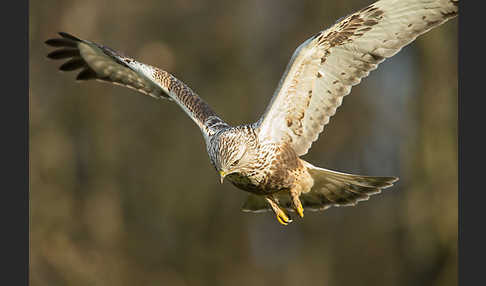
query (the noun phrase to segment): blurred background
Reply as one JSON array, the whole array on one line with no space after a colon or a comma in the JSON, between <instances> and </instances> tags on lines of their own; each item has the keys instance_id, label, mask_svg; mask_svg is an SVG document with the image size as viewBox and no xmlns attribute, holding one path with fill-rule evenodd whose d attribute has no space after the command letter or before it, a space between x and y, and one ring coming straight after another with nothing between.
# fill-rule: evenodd
<instances>
[{"instance_id":1,"label":"blurred background","mask_svg":"<svg viewBox=\"0 0 486 286\"><path fill-rule=\"evenodd\" d=\"M109 46L141 61L167 70L186 83L210 104L231 125L256 121L264 110L295 48L317 32L332 25L339 18L371 4L370 0L317 1L273 0L216 1L184 0L94 1L46 0L30 2L30 277L32 285L413 285L457 285L457 18L426 34L384 63L352 91L305 158L314 165L350 173L401 177L396 186L355 207L332 208L320 213L306 212L304 220L296 219L287 227L280 226L272 213L250 214L239 211L246 194L226 182L222 185L207 156L202 136L196 126L175 104L146 97L124 88L92 81L79 83L74 80L76 74L56 71L61 62L49 61L45 56L51 49L42 43L62 31Z\"/></svg>"}]
</instances>

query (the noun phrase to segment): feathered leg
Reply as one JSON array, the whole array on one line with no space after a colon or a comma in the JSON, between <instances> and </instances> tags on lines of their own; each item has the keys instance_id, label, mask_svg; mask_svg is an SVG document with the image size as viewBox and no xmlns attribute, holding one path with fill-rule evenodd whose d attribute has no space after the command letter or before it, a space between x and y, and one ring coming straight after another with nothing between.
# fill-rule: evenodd
<instances>
[{"instance_id":1,"label":"feathered leg","mask_svg":"<svg viewBox=\"0 0 486 286\"><path fill-rule=\"evenodd\" d=\"M304 210L304 209L301 202L299 198L301 194L301 193L298 189L298 187L295 187L291 189L289 193L290 195L293 207L302 219L304 216L303 212Z\"/></svg>"}]
</instances>

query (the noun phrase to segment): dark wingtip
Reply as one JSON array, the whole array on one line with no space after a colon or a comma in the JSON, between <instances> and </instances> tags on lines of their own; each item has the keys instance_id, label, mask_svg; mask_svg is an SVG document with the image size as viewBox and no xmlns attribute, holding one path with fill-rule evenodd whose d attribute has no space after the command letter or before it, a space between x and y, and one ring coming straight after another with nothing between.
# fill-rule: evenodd
<instances>
[{"instance_id":1,"label":"dark wingtip","mask_svg":"<svg viewBox=\"0 0 486 286\"><path fill-rule=\"evenodd\" d=\"M54 39L49 39L44 42L47 45L54 47L67 47L76 48L78 43L70 39L60 38L52 38Z\"/></svg>"},{"instance_id":2,"label":"dark wingtip","mask_svg":"<svg viewBox=\"0 0 486 286\"><path fill-rule=\"evenodd\" d=\"M66 62L62 65L61 65L59 69L63 71L72 71L81 68L85 66L85 62L81 58L75 57Z\"/></svg>"},{"instance_id":3,"label":"dark wingtip","mask_svg":"<svg viewBox=\"0 0 486 286\"><path fill-rule=\"evenodd\" d=\"M51 52L47 55L48 58L53 59L61 59L74 57L78 56L79 58L80 54L79 50L75 49L65 48L67 49L61 49L55 50Z\"/></svg>"},{"instance_id":4,"label":"dark wingtip","mask_svg":"<svg viewBox=\"0 0 486 286\"><path fill-rule=\"evenodd\" d=\"M91 69L92 68L87 67L84 69L77 75L76 80L81 81L95 79L97 78L97 76L96 72Z\"/></svg>"},{"instance_id":5,"label":"dark wingtip","mask_svg":"<svg viewBox=\"0 0 486 286\"><path fill-rule=\"evenodd\" d=\"M69 39L75 41L80 41L82 40L68 33L62 32L58 32L59 35L66 39Z\"/></svg>"}]
</instances>

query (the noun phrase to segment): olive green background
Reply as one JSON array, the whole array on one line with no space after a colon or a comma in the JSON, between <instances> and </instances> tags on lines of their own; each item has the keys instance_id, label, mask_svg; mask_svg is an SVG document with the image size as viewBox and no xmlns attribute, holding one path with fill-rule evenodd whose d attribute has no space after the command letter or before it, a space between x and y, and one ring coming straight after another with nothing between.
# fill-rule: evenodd
<instances>
[{"instance_id":1,"label":"olive green background","mask_svg":"<svg viewBox=\"0 0 486 286\"><path fill-rule=\"evenodd\" d=\"M305 159L318 166L357 174L401 177L396 186L355 207L333 208L317 213L310 212L287 227L280 226L272 213L250 214L239 211L246 194L226 182L222 185L206 154L203 139L197 127L175 104L146 97L124 88L96 82L75 83L75 74L56 71L60 63L45 58L50 49L42 43L62 31L106 45L146 63L163 68L185 82L202 97L231 125L256 121L265 109L292 53L299 44L344 16L373 2L362 0L323 1L267 0L224 1L158 0L122 1L30 1L30 280L32 285L414 285L457 285L457 23L455 19L424 35L383 64L349 94Z\"/></svg>"}]
</instances>

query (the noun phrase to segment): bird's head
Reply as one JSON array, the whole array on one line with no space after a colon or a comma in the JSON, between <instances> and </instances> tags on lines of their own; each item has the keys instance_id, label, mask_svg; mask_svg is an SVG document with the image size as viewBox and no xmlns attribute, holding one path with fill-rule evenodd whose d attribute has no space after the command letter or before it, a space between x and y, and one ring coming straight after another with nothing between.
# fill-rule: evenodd
<instances>
[{"instance_id":1,"label":"bird's head","mask_svg":"<svg viewBox=\"0 0 486 286\"><path fill-rule=\"evenodd\" d=\"M217 144L217 149L215 153L215 161L214 159L215 166L220 175L221 183L222 183L225 177L231 174L238 173L244 173L250 167L253 160L255 152L253 151L254 145L250 136L237 127L233 129L230 129L219 136Z\"/></svg>"}]
</instances>

